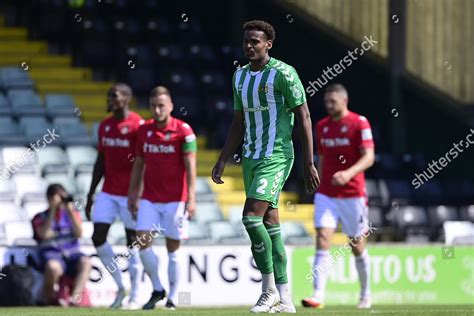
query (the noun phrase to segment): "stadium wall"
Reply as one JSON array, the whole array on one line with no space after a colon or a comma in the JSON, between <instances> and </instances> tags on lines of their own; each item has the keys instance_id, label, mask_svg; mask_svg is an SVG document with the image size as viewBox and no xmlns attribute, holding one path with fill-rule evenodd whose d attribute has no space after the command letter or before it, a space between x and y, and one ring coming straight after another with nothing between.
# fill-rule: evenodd
<instances>
[{"instance_id":1,"label":"stadium wall","mask_svg":"<svg viewBox=\"0 0 474 316\"><path fill-rule=\"evenodd\" d=\"M438 245L401 246L378 245L370 248L372 269L371 280L374 304L474 304L474 247L445 247ZM253 262L249 246L214 246L210 247L188 246L181 249L180 288L178 294L178 305L211 306L252 305L260 292L260 275ZM359 294L357 275L353 257L346 247L332 248L332 258L327 295L327 305L355 305ZM289 262L289 280L292 285L295 302L312 293L312 266L314 251L313 247L287 247ZM83 246L82 251L92 257L93 269L87 286L92 304L96 306L107 306L112 303L116 289L113 279L99 260L92 246ZM35 257L34 248L24 247L2 248L0 250L0 260L3 266L13 262L20 265L25 265ZM148 277L140 269L139 303L145 303L152 290ZM168 284L167 275L167 254L164 247L154 247L160 259L160 277L164 285ZM130 285L125 260L118 260L118 266L122 268L125 286ZM39 291L42 275L35 271L37 283L34 291ZM126 253L126 246L117 246L113 248L118 253Z\"/></svg>"}]
</instances>

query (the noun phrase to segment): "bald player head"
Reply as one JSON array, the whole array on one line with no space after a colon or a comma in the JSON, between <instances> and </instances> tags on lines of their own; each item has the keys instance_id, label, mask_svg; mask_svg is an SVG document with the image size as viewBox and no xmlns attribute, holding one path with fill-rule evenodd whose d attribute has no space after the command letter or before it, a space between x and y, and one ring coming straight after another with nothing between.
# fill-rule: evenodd
<instances>
[{"instance_id":1,"label":"bald player head","mask_svg":"<svg viewBox=\"0 0 474 316\"><path fill-rule=\"evenodd\" d=\"M107 112L113 112L114 115L123 116L125 113L125 111L128 111L129 104L133 96L132 90L128 84L122 83L115 83L109 90L107 94Z\"/></svg>"}]
</instances>

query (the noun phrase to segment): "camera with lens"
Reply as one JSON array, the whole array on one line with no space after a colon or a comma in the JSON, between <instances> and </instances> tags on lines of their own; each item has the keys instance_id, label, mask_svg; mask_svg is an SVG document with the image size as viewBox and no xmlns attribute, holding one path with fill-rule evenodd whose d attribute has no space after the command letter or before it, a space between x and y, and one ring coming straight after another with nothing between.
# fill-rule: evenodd
<instances>
[{"instance_id":1,"label":"camera with lens","mask_svg":"<svg viewBox=\"0 0 474 316\"><path fill-rule=\"evenodd\" d=\"M74 200L73 196L71 195L66 195L68 196L63 196L62 198L62 202L65 203L73 202Z\"/></svg>"}]
</instances>

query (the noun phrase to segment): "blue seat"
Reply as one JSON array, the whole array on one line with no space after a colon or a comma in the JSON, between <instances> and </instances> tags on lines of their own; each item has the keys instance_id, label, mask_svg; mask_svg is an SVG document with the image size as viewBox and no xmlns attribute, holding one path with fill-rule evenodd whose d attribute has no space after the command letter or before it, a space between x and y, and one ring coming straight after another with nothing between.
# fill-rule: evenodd
<instances>
[{"instance_id":1,"label":"blue seat","mask_svg":"<svg viewBox=\"0 0 474 316\"><path fill-rule=\"evenodd\" d=\"M84 145L91 145L91 140L88 134L87 130L84 125L80 124L74 125L58 125L58 134L61 136L60 141L63 146Z\"/></svg>"},{"instance_id":2,"label":"blue seat","mask_svg":"<svg viewBox=\"0 0 474 316\"><path fill-rule=\"evenodd\" d=\"M46 117L42 116L24 116L19 119L19 123L20 127L24 130L30 126L49 126L49 122L47 121Z\"/></svg>"},{"instance_id":3,"label":"blue seat","mask_svg":"<svg viewBox=\"0 0 474 316\"><path fill-rule=\"evenodd\" d=\"M58 116L60 117L55 117L52 122L52 125L59 128L65 128L68 126L78 125L82 125L81 121L80 121L79 117L75 116Z\"/></svg>"},{"instance_id":4,"label":"blue seat","mask_svg":"<svg viewBox=\"0 0 474 316\"><path fill-rule=\"evenodd\" d=\"M12 114L13 112L7 99L1 92L0 94L0 115L4 115L8 116Z\"/></svg>"},{"instance_id":5,"label":"blue seat","mask_svg":"<svg viewBox=\"0 0 474 316\"><path fill-rule=\"evenodd\" d=\"M39 140L43 139L45 135L49 134L48 130L53 132L53 127L49 124L45 125L29 125L24 128L24 132L26 139L27 143L35 143Z\"/></svg>"},{"instance_id":6,"label":"blue seat","mask_svg":"<svg viewBox=\"0 0 474 316\"><path fill-rule=\"evenodd\" d=\"M29 78L16 77L12 77L7 79L3 82L3 87L5 90L12 89L33 89L34 85L34 82Z\"/></svg>"},{"instance_id":7,"label":"blue seat","mask_svg":"<svg viewBox=\"0 0 474 316\"><path fill-rule=\"evenodd\" d=\"M0 145L22 145L26 144L26 139L19 125L20 124L15 123L11 118L0 118Z\"/></svg>"},{"instance_id":8,"label":"blue seat","mask_svg":"<svg viewBox=\"0 0 474 316\"><path fill-rule=\"evenodd\" d=\"M42 105L40 97L34 91L30 90L22 90L16 89L14 90L8 90L7 95L9 100L13 111L17 116L28 115L44 115L46 114L45 110Z\"/></svg>"},{"instance_id":9,"label":"blue seat","mask_svg":"<svg viewBox=\"0 0 474 316\"><path fill-rule=\"evenodd\" d=\"M45 98L45 105L47 113L50 117L76 115L75 111L74 113L75 107L74 102L71 96L66 94L48 94Z\"/></svg>"}]
</instances>

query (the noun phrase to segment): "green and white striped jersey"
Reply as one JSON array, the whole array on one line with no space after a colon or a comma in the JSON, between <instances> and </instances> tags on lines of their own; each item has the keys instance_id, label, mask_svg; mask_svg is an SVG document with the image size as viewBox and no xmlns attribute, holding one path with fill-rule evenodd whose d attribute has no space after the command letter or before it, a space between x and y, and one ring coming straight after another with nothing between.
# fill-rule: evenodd
<instances>
[{"instance_id":1,"label":"green and white striped jersey","mask_svg":"<svg viewBox=\"0 0 474 316\"><path fill-rule=\"evenodd\" d=\"M271 156L282 156L290 158L294 158L294 152L292 140L292 131L294 123L294 116L292 109L301 105L306 102L305 91L296 71L293 67L272 57L262 70L257 72L251 72L249 63L234 73L233 82L234 109L244 111L245 123L245 128L243 152L244 158L259 159Z\"/></svg>"}]
</instances>

